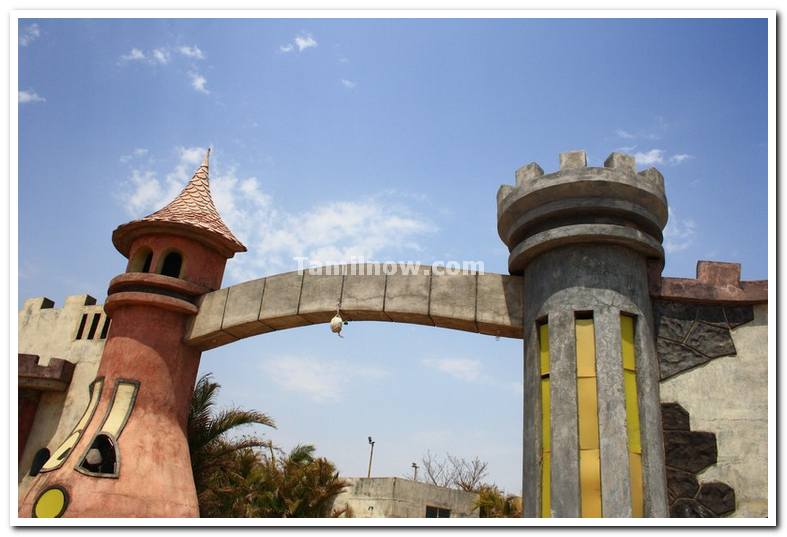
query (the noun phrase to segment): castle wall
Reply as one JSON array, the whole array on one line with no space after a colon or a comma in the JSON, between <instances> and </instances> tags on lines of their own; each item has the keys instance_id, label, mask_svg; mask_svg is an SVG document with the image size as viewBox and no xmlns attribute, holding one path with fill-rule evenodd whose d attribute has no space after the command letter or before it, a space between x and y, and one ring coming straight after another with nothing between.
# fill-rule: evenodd
<instances>
[{"instance_id":1,"label":"castle wall","mask_svg":"<svg viewBox=\"0 0 787 537\"><path fill-rule=\"evenodd\" d=\"M43 391L27 442L19 463L20 497L27 489L32 479L28 474L34 455L38 450L45 447L53 452L68 435L79 420L88 402L88 387L96 375L105 343L104 327L107 317L101 305L88 295L68 296L62 308L55 308L51 300L41 297L28 299L19 313L18 339L19 343L19 353L39 355L39 365L46 366L53 357L75 363L75 368L71 382L65 391ZM96 328L92 338L88 338L95 318ZM79 330L84 315L85 322L80 335Z\"/></svg>"},{"instance_id":2,"label":"castle wall","mask_svg":"<svg viewBox=\"0 0 787 537\"><path fill-rule=\"evenodd\" d=\"M734 488L736 499L735 517L766 517L768 513L768 317L767 304L754 306L754 320L731 330L736 355L717 358L705 364L662 381L660 387L662 402L678 402L690 414L691 430L715 432L719 461L697 476L700 482L722 481Z\"/></svg>"}]
</instances>

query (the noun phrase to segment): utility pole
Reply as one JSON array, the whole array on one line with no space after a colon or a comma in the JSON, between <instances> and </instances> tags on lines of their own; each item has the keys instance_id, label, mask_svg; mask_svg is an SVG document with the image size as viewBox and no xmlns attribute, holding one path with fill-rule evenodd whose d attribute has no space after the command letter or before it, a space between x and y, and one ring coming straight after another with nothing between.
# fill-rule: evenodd
<instances>
[{"instance_id":1,"label":"utility pole","mask_svg":"<svg viewBox=\"0 0 787 537\"><path fill-rule=\"evenodd\" d=\"M414 461L411 465L414 471L413 477L413 481L417 481L417 472L419 467L418 466Z\"/></svg>"},{"instance_id":2,"label":"utility pole","mask_svg":"<svg viewBox=\"0 0 787 537\"><path fill-rule=\"evenodd\" d=\"M367 478L370 478L371 476L372 461L373 455L374 446L375 442L373 441L371 436L368 436L368 441L371 447L370 448L370 454Z\"/></svg>"}]
</instances>

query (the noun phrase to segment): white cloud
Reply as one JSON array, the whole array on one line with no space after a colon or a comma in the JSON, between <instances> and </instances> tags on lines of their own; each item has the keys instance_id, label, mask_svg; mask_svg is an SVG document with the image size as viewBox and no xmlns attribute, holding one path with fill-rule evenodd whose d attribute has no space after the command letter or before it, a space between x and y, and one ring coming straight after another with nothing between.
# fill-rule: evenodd
<instances>
[{"instance_id":1,"label":"white cloud","mask_svg":"<svg viewBox=\"0 0 787 537\"><path fill-rule=\"evenodd\" d=\"M18 102L21 104L44 102L46 101L46 99L38 95L35 91L31 90L20 90L18 93Z\"/></svg>"},{"instance_id":2,"label":"white cloud","mask_svg":"<svg viewBox=\"0 0 787 537\"><path fill-rule=\"evenodd\" d=\"M147 58L143 52L143 51L137 48L132 48L128 54L121 55L121 61L145 61Z\"/></svg>"},{"instance_id":3,"label":"white cloud","mask_svg":"<svg viewBox=\"0 0 787 537\"><path fill-rule=\"evenodd\" d=\"M359 379L370 380L378 380L387 376L388 372L379 368L350 364L344 361L327 359L323 357L318 358L295 356L283 356L266 360L262 365L263 372L276 384L284 390L299 393L307 396L317 402L323 403L337 400L342 397L346 388L354 381Z\"/></svg>"},{"instance_id":4,"label":"white cloud","mask_svg":"<svg viewBox=\"0 0 787 537\"><path fill-rule=\"evenodd\" d=\"M40 26L36 23L32 23L21 28L19 34L19 42L20 46L25 47L27 46L37 39L40 35Z\"/></svg>"},{"instance_id":5,"label":"white cloud","mask_svg":"<svg viewBox=\"0 0 787 537\"><path fill-rule=\"evenodd\" d=\"M303 34L295 37L293 42L282 45L278 48L281 52L288 53L292 51L297 47L299 53L308 48L317 47L318 45L317 41L309 34Z\"/></svg>"},{"instance_id":6,"label":"white cloud","mask_svg":"<svg viewBox=\"0 0 787 537\"><path fill-rule=\"evenodd\" d=\"M193 47L185 46L179 46L178 51L184 56L192 58L201 60L205 58L204 54L198 46L194 45Z\"/></svg>"},{"instance_id":7,"label":"white cloud","mask_svg":"<svg viewBox=\"0 0 787 537\"><path fill-rule=\"evenodd\" d=\"M687 250L693 244L696 233L696 224L691 218L681 219L671 207L669 213L668 223L664 231L664 247L667 253L673 253Z\"/></svg>"},{"instance_id":8,"label":"white cloud","mask_svg":"<svg viewBox=\"0 0 787 537\"><path fill-rule=\"evenodd\" d=\"M664 163L664 151L660 149L651 149L650 151L644 152L637 152L634 156L637 164L645 166L656 164Z\"/></svg>"},{"instance_id":9,"label":"white cloud","mask_svg":"<svg viewBox=\"0 0 787 537\"><path fill-rule=\"evenodd\" d=\"M635 135L629 132L622 129L617 129L616 131L616 135L621 138L626 139L634 139Z\"/></svg>"},{"instance_id":10,"label":"white cloud","mask_svg":"<svg viewBox=\"0 0 787 537\"><path fill-rule=\"evenodd\" d=\"M165 64L169 63L170 59L170 54L168 50L163 48L156 48L151 53L151 58L154 63Z\"/></svg>"},{"instance_id":11,"label":"white cloud","mask_svg":"<svg viewBox=\"0 0 787 537\"><path fill-rule=\"evenodd\" d=\"M669 160L670 163L676 165L683 163L685 161L693 158L693 156L688 154L675 154L670 157Z\"/></svg>"},{"instance_id":12,"label":"white cloud","mask_svg":"<svg viewBox=\"0 0 787 537\"><path fill-rule=\"evenodd\" d=\"M305 257L312 261L327 264L342 263L363 257L371 262L397 259L412 259L412 253L421 251L420 239L436 230L431 222L401 203L404 196L389 192L357 199L323 202L296 212L280 209L255 176L241 176L236 168L217 166L218 161L214 156L211 160L211 189L214 201L224 221L237 237L247 246L249 251L232 259L228 265L226 283L232 283L297 268L296 257ZM188 181L206 153L203 147L180 147L178 151L178 163L172 171L163 177L147 169L136 169L124 183L120 199L133 218L140 217L164 206L172 200Z\"/></svg>"},{"instance_id":13,"label":"white cloud","mask_svg":"<svg viewBox=\"0 0 787 537\"><path fill-rule=\"evenodd\" d=\"M441 359L424 359L422 362L424 366L438 370L460 380L471 382L479 381L483 378L482 373L481 364L479 360L458 358L443 358Z\"/></svg>"},{"instance_id":14,"label":"white cloud","mask_svg":"<svg viewBox=\"0 0 787 537\"><path fill-rule=\"evenodd\" d=\"M345 79L341 79L341 82L344 87L348 89L354 89L357 85L358 84L350 80Z\"/></svg>"},{"instance_id":15,"label":"white cloud","mask_svg":"<svg viewBox=\"0 0 787 537\"><path fill-rule=\"evenodd\" d=\"M148 150L144 148L136 148L129 154L120 156L120 162L127 163L136 158L141 158L148 154Z\"/></svg>"},{"instance_id":16,"label":"white cloud","mask_svg":"<svg viewBox=\"0 0 787 537\"><path fill-rule=\"evenodd\" d=\"M190 72L189 75L191 79L191 84L194 89L199 92L206 94L210 93L205 87L207 82L206 78L202 75L196 72Z\"/></svg>"},{"instance_id":17,"label":"white cloud","mask_svg":"<svg viewBox=\"0 0 787 537\"><path fill-rule=\"evenodd\" d=\"M339 63L349 63L350 60L346 57L341 57L338 59Z\"/></svg>"},{"instance_id":18,"label":"white cloud","mask_svg":"<svg viewBox=\"0 0 787 537\"><path fill-rule=\"evenodd\" d=\"M318 45L317 41L313 39L313 37L309 34L298 36L295 39L295 44L298 48L299 52L304 50L308 48L317 47Z\"/></svg>"}]
</instances>

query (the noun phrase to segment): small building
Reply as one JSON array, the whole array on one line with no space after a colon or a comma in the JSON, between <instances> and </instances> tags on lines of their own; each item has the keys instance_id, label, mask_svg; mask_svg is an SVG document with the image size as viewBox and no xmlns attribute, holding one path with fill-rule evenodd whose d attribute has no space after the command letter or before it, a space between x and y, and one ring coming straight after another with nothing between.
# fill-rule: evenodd
<instances>
[{"instance_id":1,"label":"small building","mask_svg":"<svg viewBox=\"0 0 787 537\"><path fill-rule=\"evenodd\" d=\"M352 517L361 518L479 518L479 510L476 504L478 497L476 493L432 485L407 479L394 477L382 477L378 478L344 478L351 483L334 499L334 509L350 508Z\"/></svg>"}]
</instances>

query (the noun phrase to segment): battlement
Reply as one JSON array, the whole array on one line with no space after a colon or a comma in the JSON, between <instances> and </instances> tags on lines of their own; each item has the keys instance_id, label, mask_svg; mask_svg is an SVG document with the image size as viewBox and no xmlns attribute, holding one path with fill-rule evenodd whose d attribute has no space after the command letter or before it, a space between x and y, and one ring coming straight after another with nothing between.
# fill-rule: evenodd
<instances>
[{"instance_id":1,"label":"battlement","mask_svg":"<svg viewBox=\"0 0 787 537\"><path fill-rule=\"evenodd\" d=\"M524 165L515 171L515 185L502 185L498 192L498 205L516 190L537 188L545 180L553 181L563 179L569 176L576 176L576 180L598 180L602 178L636 186L652 192L664 194L664 179L661 173L653 167L637 172L636 163L634 156L619 152L612 152L604 162L603 167L592 167L587 165L587 156L585 150L574 150L560 153L559 158L559 170L552 173L546 174L541 166L535 162ZM618 178L622 175L629 177L628 181Z\"/></svg>"},{"instance_id":2,"label":"battlement","mask_svg":"<svg viewBox=\"0 0 787 537\"><path fill-rule=\"evenodd\" d=\"M95 298L87 294L67 296L62 307L57 308L54 301L46 297L38 297L27 299L19 313L18 337L20 354L39 355L45 367L54 356L76 363L84 359L98 360L112 321L105 312L103 304L98 304Z\"/></svg>"},{"instance_id":3,"label":"battlement","mask_svg":"<svg viewBox=\"0 0 787 537\"><path fill-rule=\"evenodd\" d=\"M663 175L653 167L637 173L634 156L613 151L606 160L603 167L589 167L585 150L562 152L559 157L559 170L547 175L538 163L530 162L515 171L515 185L501 185L497 197L499 235L510 251L509 268L513 274L518 274L533 256L554 246L575 243L602 242L626 245L644 254L649 258L663 259L662 230L666 224L668 214Z\"/></svg>"}]
</instances>

